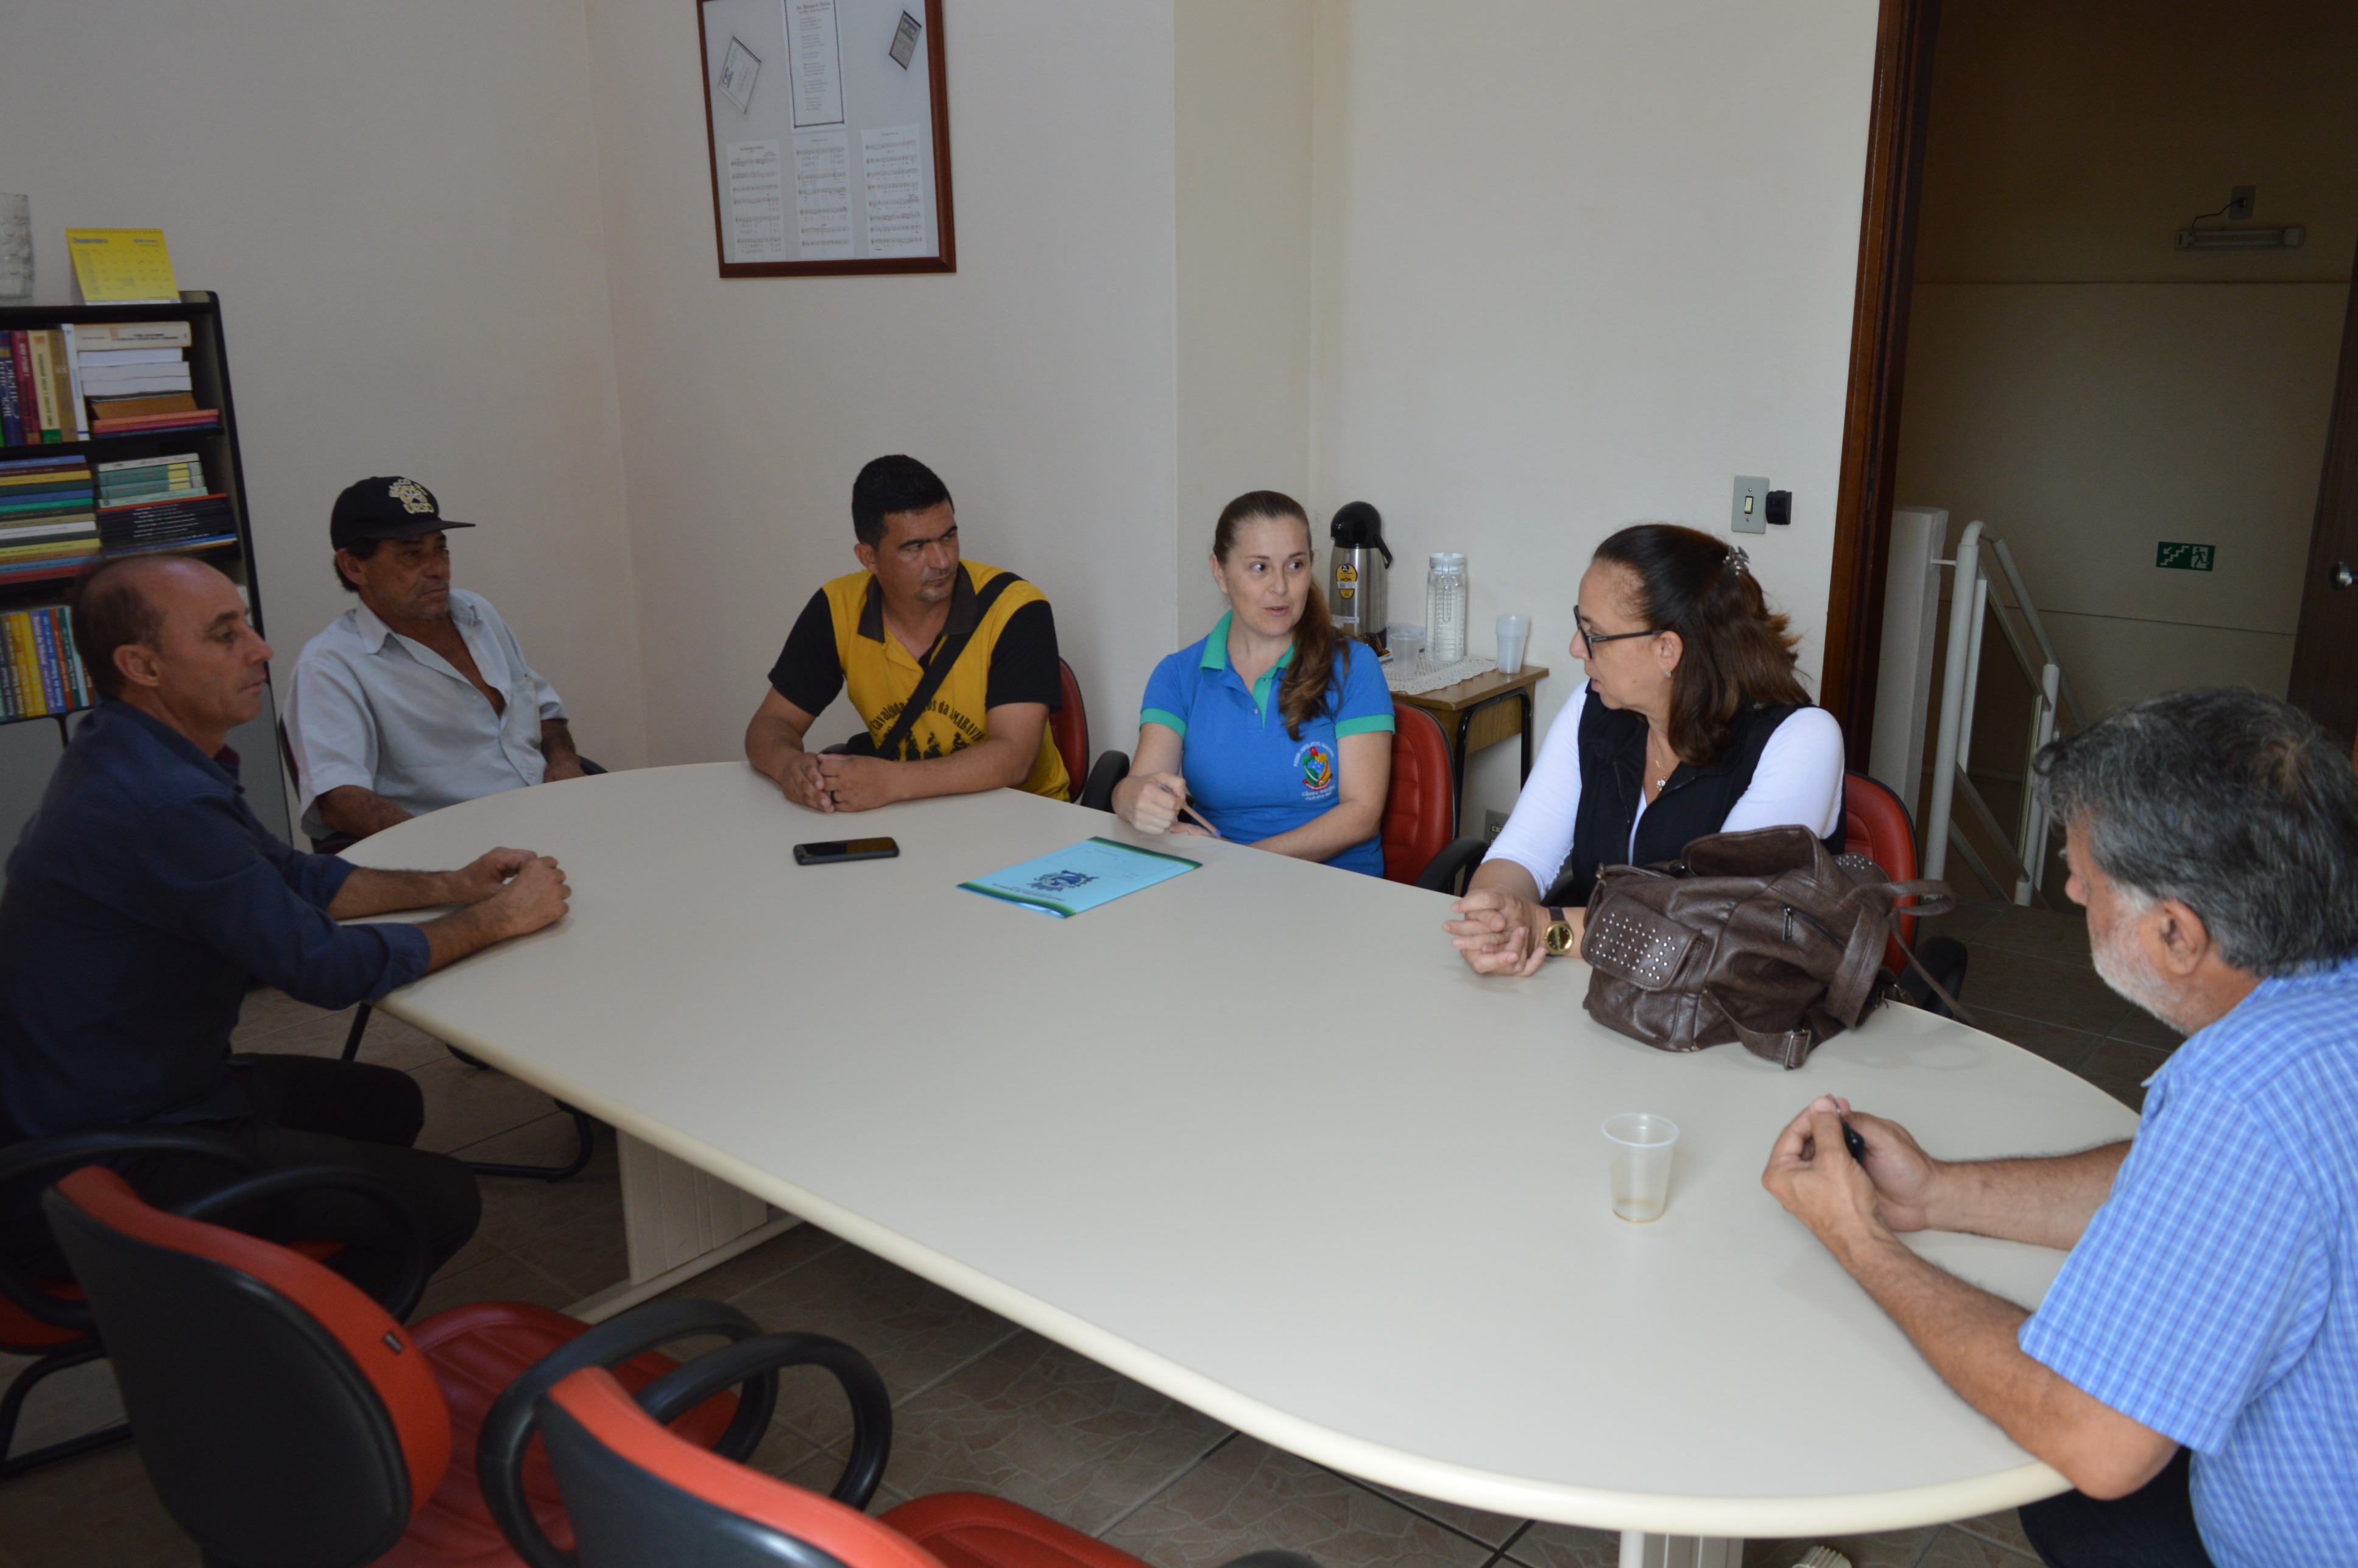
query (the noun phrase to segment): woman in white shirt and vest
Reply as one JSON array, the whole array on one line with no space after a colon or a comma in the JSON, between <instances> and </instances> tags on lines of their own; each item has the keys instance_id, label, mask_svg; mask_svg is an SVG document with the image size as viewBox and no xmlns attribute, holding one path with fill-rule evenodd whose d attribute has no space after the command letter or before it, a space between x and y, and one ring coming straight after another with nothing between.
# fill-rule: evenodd
<instances>
[{"instance_id":1,"label":"woman in white shirt and vest","mask_svg":"<svg viewBox=\"0 0 2358 1568\"><path fill-rule=\"evenodd\" d=\"M1619 530L1598 547L1580 585L1572 649L1588 677L1554 719L1513 812L1444 927L1477 973L1531 975L1551 953L1576 952L1598 868L1672 860L1698 836L1784 825L1805 825L1841 852L1844 752L1838 722L1813 704L1798 679L1787 617L1771 611L1742 551L1693 528L1648 523Z\"/></svg>"}]
</instances>

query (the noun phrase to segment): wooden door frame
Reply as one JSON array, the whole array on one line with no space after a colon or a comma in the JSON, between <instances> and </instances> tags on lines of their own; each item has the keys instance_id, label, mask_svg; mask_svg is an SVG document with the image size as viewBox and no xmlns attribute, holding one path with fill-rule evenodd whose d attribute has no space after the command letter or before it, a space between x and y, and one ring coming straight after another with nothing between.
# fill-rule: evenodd
<instances>
[{"instance_id":1,"label":"wooden door frame","mask_svg":"<svg viewBox=\"0 0 2358 1568\"><path fill-rule=\"evenodd\" d=\"M2358 557L2358 259L2354 259L2338 362L2336 385L2305 574L2288 698L2337 735L2358 738L2358 661L2350 643L2353 608L2343 597L2358 589L2335 589L2331 581L2336 564Z\"/></svg>"},{"instance_id":2,"label":"wooden door frame","mask_svg":"<svg viewBox=\"0 0 2358 1568\"><path fill-rule=\"evenodd\" d=\"M1871 747L1900 420L1914 250L1941 0L1880 0L1851 352L1819 700L1843 725L1850 769L1865 773Z\"/></svg>"}]
</instances>

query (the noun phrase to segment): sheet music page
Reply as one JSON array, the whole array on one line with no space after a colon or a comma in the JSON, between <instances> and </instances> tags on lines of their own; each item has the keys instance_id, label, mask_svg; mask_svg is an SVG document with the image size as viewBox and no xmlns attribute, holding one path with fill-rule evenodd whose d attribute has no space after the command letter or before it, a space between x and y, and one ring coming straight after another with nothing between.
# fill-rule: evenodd
<instances>
[{"instance_id":1,"label":"sheet music page","mask_svg":"<svg viewBox=\"0 0 2358 1568\"><path fill-rule=\"evenodd\" d=\"M873 257L926 256L935 254L925 236L920 125L907 124L861 131L868 254Z\"/></svg>"},{"instance_id":2,"label":"sheet music page","mask_svg":"<svg viewBox=\"0 0 2358 1568\"><path fill-rule=\"evenodd\" d=\"M853 255L848 132L838 130L798 133L795 137L796 232L800 260L809 261L850 259Z\"/></svg>"},{"instance_id":3,"label":"sheet music page","mask_svg":"<svg viewBox=\"0 0 2358 1568\"><path fill-rule=\"evenodd\" d=\"M757 140L728 145L726 149L728 187L735 260L742 262L787 260L783 206L782 146L778 140Z\"/></svg>"}]
</instances>

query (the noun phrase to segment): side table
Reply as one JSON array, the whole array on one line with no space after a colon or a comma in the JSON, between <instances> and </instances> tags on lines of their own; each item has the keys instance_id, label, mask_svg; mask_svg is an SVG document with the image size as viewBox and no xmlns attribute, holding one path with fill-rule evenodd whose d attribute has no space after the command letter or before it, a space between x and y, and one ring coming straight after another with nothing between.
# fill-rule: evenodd
<instances>
[{"instance_id":1,"label":"side table","mask_svg":"<svg viewBox=\"0 0 2358 1568\"><path fill-rule=\"evenodd\" d=\"M1462 833L1466 757L1519 734L1521 741L1520 779L1527 780L1534 759L1535 686L1551 673L1546 667L1527 664L1516 675L1502 675L1493 670L1447 687L1417 694L1396 694L1395 700L1422 708L1435 717L1450 744L1453 769L1455 827Z\"/></svg>"}]
</instances>

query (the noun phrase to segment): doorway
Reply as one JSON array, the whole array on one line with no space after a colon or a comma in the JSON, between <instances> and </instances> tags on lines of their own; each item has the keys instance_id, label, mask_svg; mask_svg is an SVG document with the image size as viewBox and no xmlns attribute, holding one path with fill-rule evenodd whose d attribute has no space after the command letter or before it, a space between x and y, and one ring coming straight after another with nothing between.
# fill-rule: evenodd
<instances>
[{"instance_id":1,"label":"doorway","mask_svg":"<svg viewBox=\"0 0 2358 1568\"><path fill-rule=\"evenodd\" d=\"M2010 542L2087 713L2184 686L2234 683L2292 697L2345 736L2358 720L2358 592L2331 587L2337 560L2358 573L2358 339L2345 343L2358 226L2358 10L2325 0L2103 0L2061 8L2024 0L1887 0L1883 14L1823 689L1863 769L1873 725L1892 506L1945 507L1952 536L1974 517ZM2018 676L1986 659L1982 715L2011 745L1974 747L1977 780L1994 795L2021 788Z\"/></svg>"}]
</instances>

